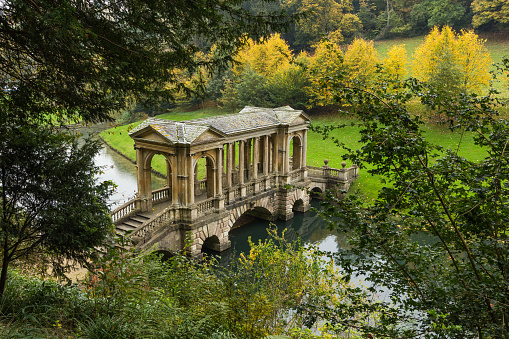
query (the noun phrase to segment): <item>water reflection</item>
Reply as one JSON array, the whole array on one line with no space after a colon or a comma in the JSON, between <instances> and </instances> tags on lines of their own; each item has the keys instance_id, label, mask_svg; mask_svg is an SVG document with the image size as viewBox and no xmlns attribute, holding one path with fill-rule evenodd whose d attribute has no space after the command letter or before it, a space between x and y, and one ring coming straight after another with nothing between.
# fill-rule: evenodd
<instances>
[{"instance_id":1,"label":"water reflection","mask_svg":"<svg viewBox=\"0 0 509 339\"><path fill-rule=\"evenodd\" d=\"M300 238L303 245L316 245L321 251L337 252L339 248L345 246L345 237L341 233L327 229L327 225L325 221L317 216L317 211L312 211L305 213L295 213L294 218L288 221L284 221L278 220L273 222L280 236L286 228L285 239L290 241L294 241ZM237 257L242 253L248 253L250 249L248 239L255 243L268 237L267 229L271 224L267 221L253 217L250 222L238 228L232 230L229 234L229 238L231 242L231 248L219 254L216 252L208 252L208 254L219 255L220 263L228 263L232 258ZM311 204L314 209L320 209L321 207L318 200L312 200Z\"/></svg>"}]
</instances>

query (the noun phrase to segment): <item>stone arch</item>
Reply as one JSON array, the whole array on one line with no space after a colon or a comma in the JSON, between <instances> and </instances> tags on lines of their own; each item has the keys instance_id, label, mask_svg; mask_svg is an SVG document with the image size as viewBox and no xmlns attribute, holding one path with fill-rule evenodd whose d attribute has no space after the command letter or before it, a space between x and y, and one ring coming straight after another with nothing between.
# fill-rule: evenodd
<instances>
[{"instance_id":1,"label":"stone arch","mask_svg":"<svg viewBox=\"0 0 509 339\"><path fill-rule=\"evenodd\" d=\"M289 148L288 151L289 156L292 160L291 170L295 170L300 169L302 165L303 149L303 141L302 136L297 133L295 133L289 136L288 145ZM293 148L292 153L290 156L290 148Z\"/></svg>"},{"instance_id":2,"label":"stone arch","mask_svg":"<svg viewBox=\"0 0 509 339\"><path fill-rule=\"evenodd\" d=\"M292 211L295 212L304 212L304 201L301 199L296 199L294 203L293 204Z\"/></svg>"},{"instance_id":3,"label":"stone arch","mask_svg":"<svg viewBox=\"0 0 509 339\"><path fill-rule=\"evenodd\" d=\"M216 169L216 160L213 155L207 152L203 152L193 157L193 170L195 189L194 188L195 195L201 195L202 192L206 192L206 197L209 198L216 196L216 177L215 173ZM201 158L206 158L205 180L198 180L198 163Z\"/></svg>"},{"instance_id":4,"label":"stone arch","mask_svg":"<svg viewBox=\"0 0 509 339\"><path fill-rule=\"evenodd\" d=\"M267 197L265 197L249 204L243 204L235 208L230 211L227 229L227 232L230 232L232 228L241 227L235 224L240 220L242 223L241 216L249 216L270 221L274 221L276 217L275 215L275 211L273 202Z\"/></svg>"},{"instance_id":5,"label":"stone arch","mask_svg":"<svg viewBox=\"0 0 509 339\"><path fill-rule=\"evenodd\" d=\"M203 242L201 246L201 252L203 253L205 249L211 250L216 252L220 252L221 251L221 247L219 238L217 235L213 235L211 236L206 238Z\"/></svg>"},{"instance_id":6,"label":"stone arch","mask_svg":"<svg viewBox=\"0 0 509 339\"><path fill-rule=\"evenodd\" d=\"M324 192L321 187L316 186L312 188L311 188L309 192L310 192L310 198L313 199L323 199L323 196Z\"/></svg>"}]
</instances>

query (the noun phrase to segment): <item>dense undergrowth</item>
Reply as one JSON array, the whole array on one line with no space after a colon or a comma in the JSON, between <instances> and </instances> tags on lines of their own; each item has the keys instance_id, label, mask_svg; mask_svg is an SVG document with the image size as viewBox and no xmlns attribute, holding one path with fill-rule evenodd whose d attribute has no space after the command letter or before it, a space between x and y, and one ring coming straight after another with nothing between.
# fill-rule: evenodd
<instances>
[{"instance_id":1,"label":"dense undergrowth","mask_svg":"<svg viewBox=\"0 0 509 339\"><path fill-rule=\"evenodd\" d=\"M296 243L289 243L272 233L273 239L251 245L250 253L231 262L229 266L219 266L211 259L198 263L181 254L163 262L155 253L141 255L112 248L97 264L97 269L84 282L68 285L25 275L18 271L10 271L6 292L0 300L1 327L0 337L5 338L255 338L262 338L272 335L284 335L289 338L356 338L356 333L337 324L333 326L319 318L299 311L301 309L335 307L352 302L354 298L370 299L364 290L348 285L329 259L313 248L305 248ZM372 317L354 315L373 322Z\"/></svg>"}]
</instances>

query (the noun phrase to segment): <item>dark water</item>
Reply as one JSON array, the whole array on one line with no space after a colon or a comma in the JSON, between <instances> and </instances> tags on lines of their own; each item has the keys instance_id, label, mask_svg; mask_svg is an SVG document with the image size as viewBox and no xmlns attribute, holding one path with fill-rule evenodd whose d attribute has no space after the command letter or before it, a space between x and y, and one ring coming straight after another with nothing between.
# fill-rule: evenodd
<instances>
[{"instance_id":1,"label":"dark water","mask_svg":"<svg viewBox=\"0 0 509 339\"><path fill-rule=\"evenodd\" d=\"M289 241L295 241L299 239L305 245L311 244L317 246L321 251L337 252L338 248L345 246L345 239L340 233L327 229L325 221L317 216L315 209L320 209L319 200L312 200L311 204L313 208L311 211L304 213L295 212L294 217L288 221L277 220L270 225L268 221L260 219L254 218L247 224L234 229L230 232L231 248L221 253L221 260L226 262L233 257L237 256L241 253L248 253L250 248L248 239L255 243L268 237L267 229L275 226L280 236L285 230L285 239Z\"/></svg>"}]
</instances>

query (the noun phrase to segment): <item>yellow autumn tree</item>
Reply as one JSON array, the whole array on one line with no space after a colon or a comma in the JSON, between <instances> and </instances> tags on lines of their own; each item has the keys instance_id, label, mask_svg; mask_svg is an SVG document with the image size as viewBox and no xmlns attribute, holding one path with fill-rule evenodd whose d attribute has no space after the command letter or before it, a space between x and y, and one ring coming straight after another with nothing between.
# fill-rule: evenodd
<instances>
[{"instance_id":1,"label":"yellow autumn tree","mask_svg":"<svg viewBox=\"0 0 509 339\"><path fill-rule=\"evenodd\" d=\"M332 103L332 96L326 85L325 81L328 77L333 76L344 69L343 62L343 54L339 45L327 40L323 40L315 46L314 55L309 58L309 63L308 67L309 73L310 86L306 88L313 104L324 106Z\"/></svg>"},{"instance_id":2,"label":"yellow autumn tree","mask_svg":"<svg viewBox=\"0 0 509 339\"><path fill-rule=\"evenodd\" d=\"M363 39L356 38L348 47L344 56L344 65L348 72L351 80L358 80L368 86L373 81L376 70L376 66L379 61L378 53L375 49L372 41L367 41Z\"/></svg>"},{"instance_id":3,"label":"yellow autumn tree","mask_svg":"<svg viewBox=\"0 0 509 339\"><path fill-rule=\"evenodd\" d=\"M234 73L238 75L242 74L246 68L248 68L266 77L269 77L277 71L281 67L288 67L292 54L288 45L285 40L282 39L279 33L275 33L266 41L259 43L252 42L254 40L249 40L248 44L239 54L237 60L241 64L234 67Z\"/></svg>"},{"instance_id":4,"label":"yellow autumn tree","mask_svg":"<svg viewBox=\"0 0 509 339\"><path fill-rule=\"evenodd\" d=\"M401 79L405 75L406 71L405 67L407 62L407 52L403 44L399 45L396 45L389 49L386 57L383 61L383 65L384 71L387 76L391 78L397 79Z\"/></svg>"},{"instance_id":5,"label":"yellow autumn tree","mask_svg":"<svg viewBox=\"0 0 509 339\"><path fill-rule=\"evenodd\" d=\"M437 27L433 28L429 35L427 35L424 41L416 50L414 54L412 71L414 76L418 79L436 84L446 90L454 92L466 91L471 92L477 92L487 85L490 79L489 70L491 63L491 58L488 52L484 46L484 40L478 38L476 34L472 31L462 31L457 35L450 27L446 26L441 30Z\"/></svg>"}]
</instances>

